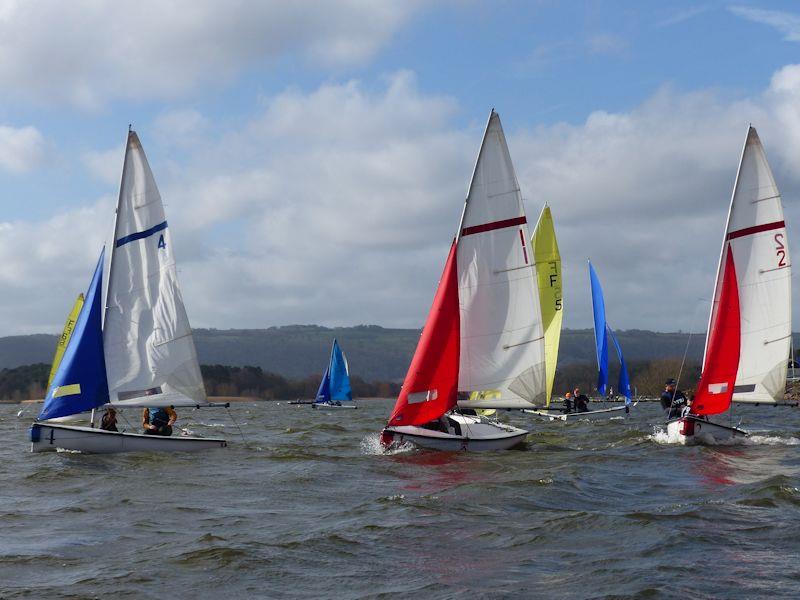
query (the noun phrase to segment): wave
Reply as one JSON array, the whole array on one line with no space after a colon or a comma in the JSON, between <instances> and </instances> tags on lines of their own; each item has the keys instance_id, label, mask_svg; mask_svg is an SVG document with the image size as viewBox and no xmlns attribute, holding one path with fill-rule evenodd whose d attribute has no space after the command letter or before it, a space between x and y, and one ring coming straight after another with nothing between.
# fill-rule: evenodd
<instances>
[{"instance_id":1,"label":"wave","mask_svg":"<svg viewBox=\"0 0 800 600\"><path fill-rule=\"evenodd\" d=\"M750 435L746 437L736 437L724 440L717 440L710 436L703 436L702 443L711 446L791 446L800 445L800 438L790 436L786 437L782 437L778 435ZM671 438L666 430L654 425L653 432L646 438L658 444L680 444L679 440Z\"/></svg>"},{"instance_id":2,"label":"wave","mask_svg":"<svg viewBox=\"0 0 800 600\"><path fill-rule=\"evenodd\" d=\"M361 440L360 445L362 453L368 455L394 455L406 453L417 449L414 445L408 442L404 442L401 444L393 444L387 448L380 442L380 433L373 433L367 435Z\"/></svg>"}]
</instances>

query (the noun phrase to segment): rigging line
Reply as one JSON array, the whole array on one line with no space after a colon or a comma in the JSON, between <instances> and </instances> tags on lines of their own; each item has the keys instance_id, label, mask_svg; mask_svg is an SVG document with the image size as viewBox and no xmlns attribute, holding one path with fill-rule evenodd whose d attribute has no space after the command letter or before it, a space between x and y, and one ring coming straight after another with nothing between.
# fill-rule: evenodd
<instances>
[{"instance_id":1,"label":"rigging line","mask_svg":"<svg viewBox=\"0 0 800 600\"><path fill-rule=\"evenodd\" d=\"M671 403L673 403L679 387L680 380L684 366L692 336L698 313L698 308L702 305L698 304L695 309L690 330L688 334L687 341L676 380L675 389L672 394ZM703 301L705 300L701 299L699 300Z\"/></svg>"},{"instance_id":2,"label":"rigging line","mask_svg":"<svg viewBox=\"0 0 800 600\"><path fill-rule=\"evenodd\" d=\"M237 428L242 439L243 443L246 443L246 440L241 428L236 420L233 416L231 412L229 407L226 407L226 410L229 416Z\"/></svg>"}]
</instances>

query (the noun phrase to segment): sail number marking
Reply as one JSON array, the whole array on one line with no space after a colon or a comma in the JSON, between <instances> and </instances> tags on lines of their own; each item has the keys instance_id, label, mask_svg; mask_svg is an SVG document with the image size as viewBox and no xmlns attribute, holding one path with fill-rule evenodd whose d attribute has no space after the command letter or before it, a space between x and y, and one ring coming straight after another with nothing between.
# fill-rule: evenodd
<instances>
[{"instance_id":1,"label":"sail number marking","mask_svg":"<svg viewBox=\"0 0 800 600\"><path fill-rule=\"evenodd\" d=\"M784 234L782 233L776 233L774 236L774 240L776 244L775 251L776 249L776 255L778 258L778 267L786 267L785 257L786 259L786 252L785 247L783 242Z\"/></svg>"}]
</instances>

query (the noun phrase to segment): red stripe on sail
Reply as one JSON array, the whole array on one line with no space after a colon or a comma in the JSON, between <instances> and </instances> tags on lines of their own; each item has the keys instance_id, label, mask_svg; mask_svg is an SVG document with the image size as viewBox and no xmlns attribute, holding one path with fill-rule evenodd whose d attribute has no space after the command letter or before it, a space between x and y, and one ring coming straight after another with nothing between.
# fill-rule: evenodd
<instances>
[{"instance_id":1,"label":"red stripe on sail","mask_svg":"<svg viewBox=\"0 0 800 600\"><path fill-rule=\"evenodd\" d=\"M504 228L525 224L527 220L525 216L515 218L502 220L464 228L462 230L462 236L464 236L491 231Z\"/></svg>"},{"instance_id":2,"label":"red stripe on sail","mask_svg":"<svg viewBox=\"0 0 800 600\"><path fill-rule=\"evenodd\" d=\"M519 233L522 245L523 253L526 266L528 263L528 258L527 251L523 232L520 228Z\"/></svg>"},{"instance_id":3,"label":"red stripe on sail","mask_svg":"<svg viewBox=\"0 0 800 600\"><path fill-rule=\"evenodd\" d=\"M435 297L397 401L389 420L389 425L421 425L439 418L456 404L459 367L460 337L460 325L456 252L456 244L453 242ZM409 403L409 395L414 397Z\"/></svg>"},{"instance_id":4,"label":"red stripe on sail","mask_svg":"<svg viewBox=\"0 0 800 600\"><path fill-rule=\"evenodd\" d=\"M785 221L779 221L750 227L731 232L727 236L727 240L731 240L755 234L785 227Z\"/></svg>"},{"instance_id":5,"label":"red stripe on sail","mask_svg":"<svg viewBox=\"0 0 800 600\"><path fill-rule=\"evenodd\" d=\"M736 274L730 243L727 248L718 308L710 329L708 349L702 375L698 386L698 390L691 407L691 412L698 415L710 415L725 412L730 407L740 358L741 331L739 298Z\"/></svg>"}]
</instances>

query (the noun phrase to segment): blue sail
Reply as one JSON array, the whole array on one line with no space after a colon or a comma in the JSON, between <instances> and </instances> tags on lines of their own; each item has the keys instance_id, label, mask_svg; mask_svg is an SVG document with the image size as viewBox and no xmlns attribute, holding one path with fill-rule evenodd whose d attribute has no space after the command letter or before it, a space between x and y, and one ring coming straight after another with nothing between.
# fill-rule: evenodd
<instances>
[{"instance_id":1,"label":"blue sail","mask_svg":"<svg viewBox=\"0 0 800 600\"><path fill-rule=\"evenodd\" d=\"M330 390L330 382L329 367L327 367L323 375L316 397L315 402L318 403L325 403L330 402L331 397Z\"/></svg>"},{"instance_id":2,"label":"blue sail","mask_svg":"<svg viewBox=\"0 0 800 600\"><path fill-rule=\"evenodd\" d=\"M626 405L630 404L632 395L630 382L626 365L620 345L616 337L613 333L609 326L608 332L616 349L620 364L620 368L618 382L618 392L624 395L626 399Z\"/></svg>"},{"instance_id":3,"label":"blue sail","mask_svg":"<svg viewBox=\"0 0 800 600\"><path fill-rule=\"evenodd\" d=\"M330 370L330 391L331 399L335 401L352 401L352 393L348 368L347 363L336 339L334 339L331 355Z\"/></svg>"},{"instance_id":4,"label":"blue sail","mask_svg":"<svg viewBox=\"0 0 800 600\"><path fill-rule=\"evenodd\" d=\"M608 380L608 343L606 333L607 329L604 300L602 288L596 273L590 261L589 268L591 289L593 308L594 328L596 347L596 354L598 366L598 377L597 390L603 397L606 393Z\"/></svg>"},{"instance_id":5,"label":"blue sail","mask_svg":"<svg viewBox=\"0 0 800 600\"><path fill-rule=\"evenodd\" d=\"M109 397L103 346L103 340L101 323L102 311L102 276L104 255L102 251L80 313L59 367L48 390L43 407L38 419L43 420L66 416L90 410L108 402Z\"/></svg>"}]
</instances>

